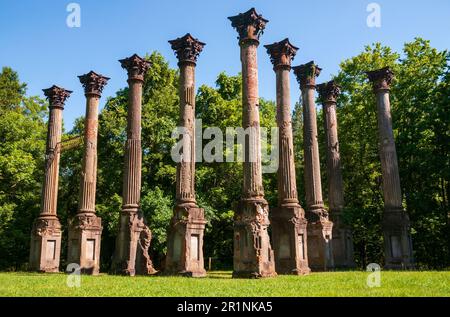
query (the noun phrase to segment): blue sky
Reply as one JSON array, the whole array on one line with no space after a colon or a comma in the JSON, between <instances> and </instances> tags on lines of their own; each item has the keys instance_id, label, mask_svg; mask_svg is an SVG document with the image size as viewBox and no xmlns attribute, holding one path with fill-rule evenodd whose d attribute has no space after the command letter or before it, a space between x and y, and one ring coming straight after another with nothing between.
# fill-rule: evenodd
<instances>
[{"instance_id":1,"label":"blue sky","mask_svg":"<svg viewBox=\"0 0 450 317\"><path fill-rule=\"evenodd\" d=\"M28 84L28 95L42 95L42 89L55 84L74 91L66 105L64 116L66 129L70 129L75 119L85 113L85 102L82 88L76 76L92 70L112 78L104 91L101 103L102 108L108 96L113 96L117 90L127 85L126 74L117 60L136 53L140 55L156 50L165 56L172 67L176 67L176 59L167 41L189 32L207 44L198 60L197 73L197 88L202 84L213 85L217 75L222 71L234 75L240 71L239 49L235 31L226 18L254 7L269 20L258 53L259 64L260 96L269 99L275 99L275 78L268 55L262 46L289 37L292 43L300 48L293 64L297 65L313 60L323 69L318 81L326 81L337 72L341 61L361 52L365 45L378 41L400 51L404 43L418 36L431 40L432 45L441 50L450 48L450 0L415 1L409 0L308 0L192 0L188 1L130 0L18 0L12 1L0 0L0 66L9 66L19 72L21 80ZM70 2L77 2L81 8L81 28L69 28L66 24L67 13L66 8ZM368 3L377 2L381 8L381 28L368 28L366 21L369 14L366 10ZM292 104L299 98L298 87L292 75Z\"/></svg>"}]
</instances>

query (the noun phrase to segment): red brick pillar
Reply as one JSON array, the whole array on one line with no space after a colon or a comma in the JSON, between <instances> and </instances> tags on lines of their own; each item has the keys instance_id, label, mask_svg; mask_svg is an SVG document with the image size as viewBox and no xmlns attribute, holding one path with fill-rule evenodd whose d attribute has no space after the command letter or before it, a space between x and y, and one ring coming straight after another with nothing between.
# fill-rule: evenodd
<instances>
[{"instance_id":1,"label":"red brick pillar","mask_svg":"<svg viewBox=\"0 0 450 317\"><path fill-rule=\"evenodd\" d=\"M271 213L272 234L276 268L278 274L307 274L311 271L308 266L307 247L307 223L303 208L299 205L297 190L293 143L292 125L290 101L290 77L291 63L298 49L286 39L280 42L265 46L273 64L276 75L277 119L277 125L279 129L279 142L278 193L278 206Z\"/></svg>"},{"instance_id":2,"label":"red brick pillar","mask_svg":"<svg viewBox=\"0 0 450 317\"><path fill-rule=\"evenodd\" d=\"M404 269L413 268L414 264L412 250L412 245L410 233L410 221L408 215L403 208L398 163L394 137L393 133L390 102L390 85L394 76L393 72L387 67L382 69L373 71L367 73L370 81L372 82L377 101L378 117L379 147L379 153L381 162L384 203L383 224L382 222L384 242L385 267L389 269Z\"/></svg>"},{"instance_id":3,"label":"red brick pillar","mask_svg":"<svg viewBox=\"0 0 450 317\"><path fill-rule=\"evenodd\" d=\"M332 241L332 230L333 224L328 217L328 212L324 207L322 195L320 167L317 126L315 98L316 77L320 74L321 69L312 62L294 67L294 72L300 85L303 105L304 135L304 153L306 205L306 214L308 221L308 256L309 264L312 270L326 270L333 267L333 261L331 241Z\"/></svg>"},{"instance_id":4,"label":"red brick pillar","mask_svg":"<svg viewBox=\"0 0 450 317\"><path fill-rule=\"evenodd\" d=\"M243 165L244 174L243 189L243 196L236 209L234 221L234 266L233 277L267 277L276 275L275 270L274 256L267 230L270 224L269 217L269 207L267 202L264 198L264 192L262 180L261 151L259 112L257 49L259 45L259 38L265 27L267 21L252 8L246 12L229 18L234 28L238 31L242 69L243 93L243 128L248 131L248 140L245 144L244 149L245 157Z\"/></svg>"},{"instance_id":5,"label":"red brick pillar","mask_svg":"<svg viewBox=\"0 0 450 317\"><path fill-rule=\"evenodd\" d=\"M49 101L49 117L46 149L45 170L45 177L42 190L41 211L39 216L34 222L31 235L30 254L30 269L35 271L48 272L59 272L61 241L61 225L57 215L57 204L59 173L60 147L62 129L62 114L65 102L72 92L54 85L50 88L42 90Z\"/></svg>"},{"instance_id":6,"label":"red brick pillar","mask_svg":"<svg viewBox=\"0 0 450 317\"><path fill-rule=\"evenodd\" d=\"M79 203L77 215L70 221L69 226L68 255L68 263L76 263L80 265L81 272L96 275L99 273L101 236L102 231L101 218L95 215L96 175L97 177L97 144L98 122L98 111L99 101L103 89L109 79L92 71L79 77L80 81L84 88L86 99L86 109L84 133L84 153L81 176L80 187Z\"/></svg>"},{"instance_id":7,"label":"red brick pillar","mask_svg":"<svg viewBox=\"0 0 450 317\"><path fill-rule=\"evenodd\" d=\"M204 216L204 210L197 205L195 194L195 68L197 59L205 44L192 37L189 33L184 36L169 42L179 61L180 75L179 89L180 105L180 114L179 127L184 128L183 139L183 151L181 160L177 166L176 193L176 202L168 236L168 248L166 260L166 274L180 274L192 277L203 277L207 275L204 268L203 247L203 236L206 222Z\"/></svg>"}]
</instances>

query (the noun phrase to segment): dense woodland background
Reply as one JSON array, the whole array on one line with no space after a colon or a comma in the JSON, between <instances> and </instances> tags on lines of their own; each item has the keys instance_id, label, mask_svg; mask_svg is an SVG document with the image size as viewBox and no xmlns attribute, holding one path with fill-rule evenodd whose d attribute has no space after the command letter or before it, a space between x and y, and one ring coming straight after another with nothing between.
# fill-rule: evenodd
<instances>
[{"instance_id":1,"label":"dense woodland background","mask_svg":"<svg viewBox=\"0 0 450 317\"><path fill-rule=\"evenodd\" d=\"M404 45L403 52L399 53L379 44L366 47L362 53L341 63L339 72L335 78L342 87L343 93L338 102L338 124L346 199L345 219L353 230L356 260L360 268L371 262L383 263L380 221L383 208L381 185L381 171L377 148L377 130L375 98L364 71L391 66L396 75L391 94L393 123L399 161L404 206L411 217L414 254L419 268L440 269L450 267L450 206L450 52L435 50L427 40L417 39ZM21 82L17 73L9 67L3 67L0 80L0 269L7 270L27 269L30 233L33 220L39 214L44 165L48 104L43 98L26 95L26 84ZM166 231L174 205L176 165L171 159L170 150L174 140L170 138L172 130L178 123L178 71L170 68L166 60L157 51L146 57L153 63L144 83L142 123L143 167L142 209L153 232L152 253L157 266L165 251ZM102 239L102 271L108 271L111 262L121 205L123 162L128 88L124 87L107 101L99 120L97 212L103 219L104 229ZM199 205L205 209L208 222L205 237L205 258L213 257L214 267L232 267L232 231L233 205L240 197L242 178L242 166L238 163L204 163L197 163L196 186ZM241 75L232 76L222 73L217 76L216 87L200 86L197 93L196 115L203 120L203 127L216 126L223 128L241 126ZM61 160L58 213L63 226L76 212L77 208L82 152L81 147L63 153ZM297 102L293 114L298 189L300 198L304 199L302 133L302 108ZM318 107L319 140L322 166L322 181L325 200L327 196L326 156L322 112ZM275 102L261 99L261 124L267 127L275 126ZM276 173L264 175L265 194L271 206L276 206ZM73 129L64 133L63 139L79 135L83 129L83 118L78 118ZM67 230L65 230L62 251L62 268L65 267ZM292 89L299 88L292 82Z\"/></svg>"}]
</instances>

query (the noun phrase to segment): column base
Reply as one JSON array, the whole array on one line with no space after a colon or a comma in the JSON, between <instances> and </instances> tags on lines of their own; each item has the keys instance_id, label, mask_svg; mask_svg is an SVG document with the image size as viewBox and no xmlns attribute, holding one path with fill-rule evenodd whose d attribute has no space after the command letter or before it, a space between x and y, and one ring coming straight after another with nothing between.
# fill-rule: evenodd
<instances>
[{"instance_id":1,"label":"column base","mask_svg":"<svg viewBox=\"0 0 450 317\"><path fill-rule=\"evenodd\" d=\"M206 271L204 268L203 245L203 237L206 222L204 216L204 210L193 204L180 204L174 208L174 214L171 221L168 237L168 248L164 273L168 275L180 275L190 277L206 277Z\"/></svg>"},{"instance_id":2,"label":"column base","mask_svg":"<svg viewBox=\"0 0 450 317\"><path fill-rule=\"evenodd\" d=\"M332 270L334 266L332 244L332 233L333 223L327 217L321 216L317 217L317 212L309 212L312 221L308 221L308 228L307 232L308 238L308 256L309 266L312 271L323 271ZM315 215L315 217L311 217L311 213ZM328 213L325 210L324 215Z\"/></svg>"},{"instance_id":3,"label":"column base","mask_svg":"<svg viewBox=\"0 0 450 317\"><path fill-rule=\"evenodd\" d=\"M352 234L350 228L343 223L341 217L340 212L331 210L330 213L333 222L332 237L332 241L334 264L334 268L348 269L352 269L356 267L354 260L354 252Z\"/></svg>"},{"instance_id":4,"label":"column base","mask_svg":"<svg viewBox=\"0 0 450 317\"><path fill-rule=\"evenodd\" d=\"M276 273L281 274L306 275L310 273L310 269L308 264L307 249L307 221L304 215L304 211L297 203L292 206L283 206L275 208L271 213L272 238L274 250Z\"/></svg>"},{"instance_id":5,"label":"column base","mask_svg":"<svg viewBox=\"0 0 450 317\"><path fill-rule=\"evenodd\" d=\"M59 272L60 255L61 245L61 238L62 234L61 225L58 218L55 216L39 216L34 222L31 235L30 254L29 262L31 271L35 271L48 273L55 272Z\"/></svg>"},{"instance_id":6,"label":"column base","mask_svg":"<svg viewBox=\"0 0 450 317\"><path fill-rule=\"evenodd\" d=\"M77 263L80 267L80 272L84 274L94 275L98 275L100 270L100 250L102 229L101 218L92 213L83 213L75 216L69 223L68 255L68 263Z\"/></svg>"},{"instance_id":7,"label":"column base","mask_svg":"<svg viewBox=\"0 0 450 317\"><path fill-rule=\"evenodd\" d=\"M158 271L154 269L153 264L149 255L148 250L150 246L152 237L151 231L146 224L141 212L135 212L131 213L125 212L121 213L119 233L116 242L116 248L111 273L116 274L129 276L142 275L152 275L157 273Z\"/></svg>"},{"instance_id":8,"label":"column base","mask_svg":"<svg viewBox=\"0 0 450 317\"><path fill-rule=\"evenodd\" d=\"M244 199L239 202L235 212L234 223L234 255L233 260L234 266L233 277L258 278L276 276L274 255L267 230L270 223L268 216L269 210L267 202L263 199Z\"/></svg>"},{"instance_id":9,"label":"column base","mask_svg":"<svg viewBox=\"0 0 450 317\"><path fill-rule=\"evenodd\" d=\"M383 221L382 225L383 229L384 247L385 263L384 268L394 270L415 269L414 263L411 238L410 233L410 222L409 217L405 211L400 207L398 208L394 208L386 209L383 216Z\"/></svg>"}]
</instances>

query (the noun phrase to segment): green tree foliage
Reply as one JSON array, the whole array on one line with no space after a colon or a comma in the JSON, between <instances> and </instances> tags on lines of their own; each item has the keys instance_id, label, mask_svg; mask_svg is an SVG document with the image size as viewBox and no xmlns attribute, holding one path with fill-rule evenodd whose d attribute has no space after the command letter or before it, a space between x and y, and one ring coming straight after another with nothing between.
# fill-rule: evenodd
<instances>
[{"instance_id":1,"label":"green tree foliage","mask_svg":"<svg viewBox=\"0 0 450 317\"><path fill-rule=\"evenodd\" d=\"M5 66L0 74L0 208L0 268L12 268L19 267L26 262L28 256L31 224L35 216L39 213L40 197L40 191L45 150L46 128L44 121L47 113L44 101L36 97L25 97L26 85L20 82L18 74Z\"/></svg>"}]
</instances>

